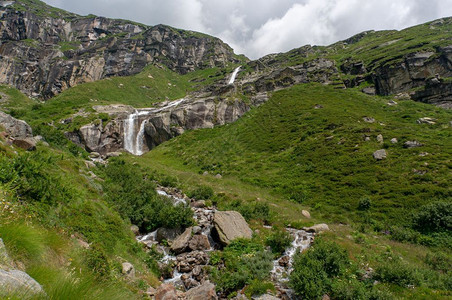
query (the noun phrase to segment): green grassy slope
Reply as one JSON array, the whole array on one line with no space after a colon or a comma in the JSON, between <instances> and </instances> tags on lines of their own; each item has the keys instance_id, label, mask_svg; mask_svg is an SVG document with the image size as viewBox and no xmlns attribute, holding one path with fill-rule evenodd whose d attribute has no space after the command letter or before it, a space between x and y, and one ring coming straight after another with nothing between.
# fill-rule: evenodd
<instances>
[{"instance_id":1,"label":"green grassy slope","mask_svg":"<svg viewBox=\"0 0 452 300\"><path fill-rule=\"evenodd\" d=\"M300 85L292 88L274 93L269 102L255 109L234 124L217 128L189 132L162 145L143 157L144 161L161 160L170 160L172 166L183 166L195 173L209 172L213 174L221 174L227 179L232 178L242 183L271 190L272 194L307 205L320 212L325 220L344 221L357 218L356 209L361 198L368 197L373 201L372 217L379 221L403 224L413 209L435 200L450 199L452 192L450 187L451 173L452 133L448 124L452 113L432 106L402 100L396 107L387 105L388 99L368 96L354 90L336 90L328 86L314 85ZM389 156L385 160L377 161L372 157L373 151L385 148ZM436 118L437 125L416 124L416 119L426 116ZM404 148L403 142L417 140L425 146L410 149ZM363 121L365 116L375 118L376 122L371 124ZM384 143L380 144L376 139L380 133L384 136ZM390 142L391 138L398 138L397 145ZM315 105L322 105L322 109L316 109ZM365 136L369 136L371 141L365 141ZM416 174L425 171L424 175Z\"/></svg>"}]
</instances>

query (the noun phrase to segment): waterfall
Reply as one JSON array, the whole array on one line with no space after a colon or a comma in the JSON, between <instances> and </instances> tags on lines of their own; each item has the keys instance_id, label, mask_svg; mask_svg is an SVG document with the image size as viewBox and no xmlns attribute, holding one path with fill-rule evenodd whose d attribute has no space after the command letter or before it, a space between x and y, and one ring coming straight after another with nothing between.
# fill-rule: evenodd
<instances>
[{"instance_id":1,"label":"waterfall","mask_svg":"<svg viewBox=\"0 0 452 300\"><path fill-rule=\"evenodd\" d=\"M236 68L233 72L228 83L228 85L234 84L234 82L238 73L240 70L241 66L240 66Z\"/></svg>"},{"instance_id":2,"label":"waterfall","mask_svg":"<svg viewBox=\"0 0 452 300\"><path fill-rule=\"evenodd\" d=\"M145 126L147 122L146 117L154 113L158 113L167 109L175 107L184 102L187 99L184 98L171 102L164 106L159 108L147 109L143 109L139 111L135 109L124 121L123 139L124 141L124 149L134 155L139 156L145 154Z\"/></svg>"}]
</instances>

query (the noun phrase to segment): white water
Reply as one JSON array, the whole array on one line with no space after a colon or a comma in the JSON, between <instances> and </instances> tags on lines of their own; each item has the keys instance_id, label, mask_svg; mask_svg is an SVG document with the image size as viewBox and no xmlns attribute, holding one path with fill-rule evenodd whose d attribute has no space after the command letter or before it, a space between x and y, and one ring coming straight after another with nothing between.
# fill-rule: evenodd
<instances>
[{"instance_id":1,"label":"white water","mask_svg":"<svg viewBox=\"0 0 452 300\"><path fill-rule=\"evenodd\" d=\"M228 85L234 84L235 80L237 75L240 70L241 66L240 66L236 68L233 72L228 83Z\"/></svg>"},{"instance_id":2,"label":"white water","mask_svg":"<svg viewBox=\"0 0 452 300\"><path fill-rule=\"evenodd\" d=\"M154 109L143 109L139 111L135 109L124 121L124 149L134 155L139 156L145 153L145 126L147 122L145 119L145 117L162 111L177 106L187 99L183 98L178 100L170 102L165 106L160 108Z\"/></svg>"},{"instance_id":3,"label":"white water","mask_svg":"<svg viewBox=\"0 0 452 300\"><path fill-rule=\"evenodd\" d=\"M279 258L273 261L273 268L271 272L272 279L277 282L283 283L288 281L288 276L293 270L293 263L294 257L297 252L301 252L307 249L310 245L312 241L313 235L312 233L309 233L303 230L298 230L290 228L285 229L289 232L294 239L293 240L290 247L286 249L286 250L282 257L287 256L289 257L289 262L287 267L279 266Z\"/></svg>"}]
</instances>

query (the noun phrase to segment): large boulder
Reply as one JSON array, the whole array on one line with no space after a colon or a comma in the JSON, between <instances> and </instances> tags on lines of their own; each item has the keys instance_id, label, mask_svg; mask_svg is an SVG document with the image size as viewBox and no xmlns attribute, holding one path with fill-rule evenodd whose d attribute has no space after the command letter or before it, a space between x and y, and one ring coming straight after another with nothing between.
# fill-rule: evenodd
<instances>
[{"instance_id":1,"label":"large boulder","mask_svg":"<svg viewBox=\"0 0 452 300\"><path fill-rule=\"evenodd\" d=\"M155 295L155 300L178 300L177 292L176 291L175 287L171 284L163 284L159 286Z\"/></svg>"},{"instance_id":2,"label":"large boulder","mask_svg":"<svg viewBox=\"0 0 452 300\"><path fill-rule=\"evenodd\" d=\"M5 130L7 132L9 136L15 139L20 139L31 138L33 137L31 128L25 121L17 119L1 111L0 112L0 124Z\"/></svg>"},{"instance_id":3,"label":"large boulder","mask_svg":"<svg viewBox=\"0 0 452 300\"><path fill-rule=\"evenodd\" d=\"M189 249L194 250L192 251L199 250L207 250L211 247L207 236L205 235L200 234L198 235L194 235L190 240L188 244Z\"/></svg>"},{"instance_id":4,"label":"large boulder","mask_svg":"<svg viewBox=\"0 0 452 300\"><path fill-rule=\"evenodd\" d=\"M205 283L197 287L191 289L185 293L187 300L214 300L218 299L218 298L215 291L215 285L208 281L205 282Z\"/></svg>"},{"instance_id":5,"label":"large boulder","mask_svg":"<svg viewBox=\"0 0 452 300\"><path fill-rule=\"evenodd\" d=\"M302 229L306 231L306 232L319 233L324 231L328 231L330 230L327 224L317 224L310 227L306 227Z\"/></svg>"},{"instance_id":6,"label":"large boulder","mask_svg":"<svg viewBox=\"0 0 452 300\"><path fill-rule=\"evenodd\" d=\"M184 232L182 228L162 228L164 227L157 229L156 235L156 239L158 242L162 242L164 240L168 241L172 241L176 239L182 232Z\"/></svg>"},{"instance_id":7,"label":"large boulder","mask_svg":"<svg viewBox=\"0 0 452 300\"><path fill-rule=\"evenodd\" d=\"M179 236L174 240L171 246L171 250L175 253L177 254L182 253L187 249L189 242L192 236L191 237L192 231L192 227L188 228Z\"/></svg>"},{"instance_id":8,"label":"large boulder","mask_svg":"<svg viewBox=\"0 0 452 300\"><path fill-rule=\"evenodd\" d=\"M246 221L240 213L235 211L216 211L214 218L214 223L217 234L220 241L223 245L227 245L231 243L234 239L239 238L252 238L252 231L249 227Z\"/></svg>"},{"instance_id":9,"label":"large boulder","mask_svg":"<svg viewBox=\"0 0 452 300\"><path fill-rule=\"evenodd\" d=\"M5 271L0 269L0 290L8 292L24 294L34 294L43 293L43 290L40 284L26 273L22 271L16 270Z\"/></svg>"},{"instance_id":10,"label":"large boulder","mask_svg":"<svg viewBox=\"0 0 452 300\"><path fill-rule=\"evenodd\" d=\"M28 151L32 151L36 149L36 140L32 138L23 138L18 139L14 139L13 141L13 144L18 147Z\"/></svg>"}]
</instances>

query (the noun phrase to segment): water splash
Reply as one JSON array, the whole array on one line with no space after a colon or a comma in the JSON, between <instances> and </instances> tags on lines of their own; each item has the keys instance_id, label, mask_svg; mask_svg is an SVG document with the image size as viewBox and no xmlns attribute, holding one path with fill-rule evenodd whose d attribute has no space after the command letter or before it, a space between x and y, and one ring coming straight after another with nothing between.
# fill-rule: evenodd
<instances>
[{"instance_id":1,"label":"water splash","mask_svg":"<svg viewBox=\"0 0 452 300\"><path fill-rule=\"evenodd\" d=\"M234 84L235 80L237 75L240 70L241 66L240 66L236 68L233 72L228 83L228 85L230 85Z\"/></svg>"}]
</instances>

